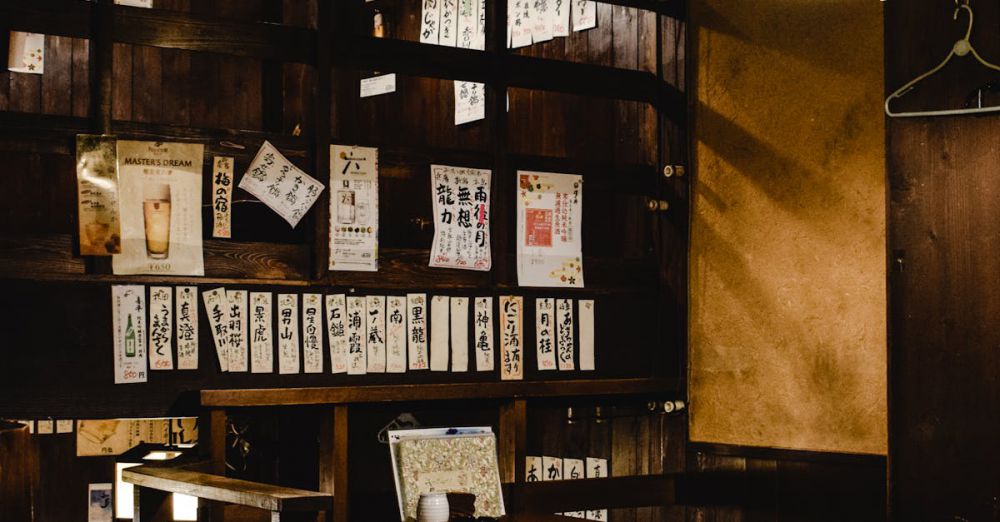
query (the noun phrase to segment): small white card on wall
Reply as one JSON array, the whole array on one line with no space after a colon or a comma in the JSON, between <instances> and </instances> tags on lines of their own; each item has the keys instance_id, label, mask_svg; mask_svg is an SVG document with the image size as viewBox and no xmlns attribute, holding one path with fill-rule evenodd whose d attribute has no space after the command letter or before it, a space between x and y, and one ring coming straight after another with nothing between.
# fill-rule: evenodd
<instances>
[{"instance_id":1,"label":"small white card on wall","mask_svg":"<svg viewBox=\"0 0 1000 522\"><path fill-rule=\"evenodd\" d=\"M322 336L322 314L323 299L321 294L303 294L302 301L302 323L303 359L304 373L322 373L323 369Z\"/></svg>"},{"instance_id":2,"label":"small white card on wall","mask_svg":"<svg viewBox=\"0 0 1000 522\"><path fill-rule=\"evenodd\" d=\"M249 318L251 359L250 364L252 373L273 373L273 350L272 297L271 292L250 292L250 314Z\"/></svg>"},{"instance_id":3,"label":"small white card on wall","mask_svg":"<svg viewBox=\"0 0 1000 522\"><path fill-rule=\"evenodd\" d=\"M556 361L554 334L554 299L550 298L540 298L536 300L536 349L538 370L542 371L549 370L554 370L557 368Z\"/></svg>"},{"instance_id":4,"label":"small white card on wall","mask_svg":"<svg viewBox=\"0 0 1000 522\"><path fill-rule=\"evenodd\" d=\"M176 330L177 346L177 368L181 370L197 370L199 353L198 346L199 341L198 332L198 310L197 287L177 287L176 308L177 326Z\"/></svg>"},{"instance_id":5,"label":"small white card on wall","mask_svg":"<svg viewBox=\"0 0 1000 522\"><path fill-rule=\"evenodd\" d=\"M475 300L474 334L477 371L493 371L494 367L493 330L493 301L492 297L477 297Z\"/></svg>"},{"instance_id":6,"label":"small white card on wall","mask_svg":"<svg viewBox=\"0 0 1000 522\"><path fill-rule=\"evenodd\" d=\"M580 31L590 29L596 27L597 23L596 2L589 0L572 0L572 15L573 31Z\"/></svg>"},{"instance_id":7,"label":"small white card on wall","mask_svg":"<svg viewBox=\"0 0 1000 522\"><path fill-rule=\"evenodd\" d=\"M438 0L440 7L440 22L439 39L438 44L444 46L455 47L457 43L458 0Z\"/></svg>"},{"instance_id":8,"label":"small white card on wall","mask_svg":"<svg viewBox=\"0 0 1000 522\"><path fill-rule=\"evenodd\" d=\"M213 238L231 238L232 191L234 183L233 172L235 159L233 157L215 156L213 162L212 189L213 227Z\"/></svg>"},{"instance_id":9,"label":"small white card on wall","mask_svg":"<svg viewBox=\"0 0 1000 522\"><path fill-rule=\"evenodd\" d=\"M485 119L486 107L485 84L476 82L464 81L454 81L454 89L455 125L462 125L468 123Z\"/></svg>"},{"instance_id":10,"label":"small white card on wall","mask_svg":"<svg viewBox=\"0 0 1000 522\"><path fill-rule=\"evenodd\" d=\"M537 482L542 480L543 470L542 458L537 456L526 456L525 475L525 482Z\"/></svg>"},{"instance_id":11,"label":"small white card on wall","mask_svg":"<svg viewBox=\"0 0 1000 522\"><path fill-rule=\"evenodd\" d=\"M430 341L431 345L430 352L430 371L447 371L449 354L449 315L450 311L449 300L448 296L432 296L430 318L431 322Z\"/></svg>"},{"instance_id":12,"label":"small white card on wall","mask_svg":"<svg viewBox=\"0 0 1000 522\"><path fill-rule=\"evenodd\" d=\"M579 325L580 347L580 370L587 371L595 370L595 304L594 300L579 300Z\"/></svg>"},{"instance_id":13,"label":"small white card on wall","mask_svg":"<svg viewBox=\"0 0 1000 522\"><path fill-rule=\"evenodd\" d=\"M463 48L474 48L477 35L477 18L478 0L457 0L458 4L457 33L457 40L456 47Z\"/></svg>"},{"instance_id":14,"label":"small white card on wall","mask_svg":"<svg viewBox=\"0 0 1000 522\"><path fill-rule=\"evenodd\" d=\"M72 433L74 428L74 421L70 419L60 419L56 421L56 433L61 434Z\"/></svg>"},{"instance_id":15,"label":"small white card on wall","mask_svg":"<svg viewBox=\"0 0 1000 522\"><path fill-rule=\"evenodd\" d=\"M465 297L452 297L450 300L450 326L451 348L451 372L464 372L468 371L468 332L469 310L469 298Z\"/></svg>"},{"instance_id":16,"label":"small white card on wall","mask_svg":"<svg viewBox=\"0 0 1000 522\"><path fill-rule=\"evenodd\" d=\"M431 44L439 44L439 33L441 10L440 0L422 0L421 7L421 16L420 43Z\"/></svg>"},{"instance_id":17,"label":"small white card on wall","mask_svg":"<svg viewBox=\"0 0 1000 522\"><path fill-rule=\"evenodd\" d=\"M172 342L173 324L173 288L156 286L150 287L149 320L149 360L150 370L173 370Z\"/></svg>"},{"instance_id":18,"label":"small white card on wall","mask_svg":"<svg viewBox=\"0 0 1000 522\"><path fill-rule=\"evenodd\" d=\"M87 522L112 522L114 509L113 494L113 484L109 483L92 483L88 485L88 515Z\"/></svg>"},{"instance_id":19,"label":"small white card on wall","mask_svg":"<svg viewBox=\"0 0 1000 522\"><path fill-rule=\"evenodd\" d=\"M146 304L145 287L140 285L114 285L112 289L112 315L113 323L115 384L136 383L147 382L147 364L148 356L146 346Z\"/></svg>"},{"instance_id":20,"label":"small white card on wall","mask_svg":"<svg viewBox=\"0 0 1000 522\"><path fill-rule=\"evenodd\" d=\"M396 85L397 81L395 72L361 79L360 82L360 90L359 94L360 98L365 98L396 92Z\"/></svg>"},{"instance_id":21,"label":"small white card on wall","mask_svg":"<svg viewBox=\"0 0 1000 522\"><path fill-rule=\"evenodd\" d=\"M313 178L294 165L271 144L265 140L239 183L239 187L252 194L281 216L294 228L305 214L312 206L325 188L324 184Z\"/></svg>"},{"instance_id":22,"label":"small white card on wall","mask_svg":"<svg viewBox=\"0 0 1000 522\"><path fill-rule=\"evenodd\" d=\"M558 365L560 371L574 370L574 328L573 301L569 299L558 299L556 302L556 337L557 343Z\"/></svg>"},{"instance_id":23,"label":"small white card on wall","mask_svg":"<svg viewBox=\"0 0 1000 522\"><path fill-rule=\"evenodd\" d=\"M147 8L153 8L153 0L114 0L115 5L122 5L134 7Z\"/></svg>"},{"instance_id":24,"label":"small white card on wall","mask_svg":"<svg viewBox=\"0 0 1000 522\"><path fill-rule=\"evenodd\" d=\"M386 369L386 335L385 302L385 296L366 296L366 305L367 369L367 373L384 373Z\"/></svg>"},{"instance_id":25,"label":"small white card on wall","mask_svg":"<svg viewBox=\"0 0 1000 522\"><path fill-rule=\"evenodd\" d=\"M581 459L563 458L563 476L564 480L573 480L586 478L585 476L584 461Z\"/></svg>"},{"instance_id":26,"label":"small white card on wall","mask_svg":"<svg viewBox=\"0 0 1000 522\"><path fill-rule=\"evenodd\" d=\"M325 297L328 341L331 361L331 372L335 374L347 372L347 361L348 343L346 329L346 294L334 294Z\"/></svg>"},{"instance_id":27,"label":"small white card on wall","mask_svg":"<svg viewBox=\"0 0 1000 522\"><path fill-rule=\"evenodd\" d=\"M427 320L428 311L426 294L407 294L408 363L410 370L425 370L429 368Z\"/></svg>"},{"instance_id":28,"label":"small white card on wall","mask_svg":"<svg viewBox=\"0 0 1000 522\"><path fill-rule=\"evenodd\" d=\"M500 318L502 327L500 340L501 346L501 380L523 380L523 296L501 296L500 301Z\"/></svg>"},{"instance_id":29,"label":"small white card on wall","mask_svg":"<svg viewBox=\"0 0 1000 522\"><path fill-rule=\"evenodd\" d=\"M348 347L348 375L365 375L367 371L366 316L366 297L351 296L346 299Z\"/></svg>"},{"instance_id":30,"label":"small white card on wall","mask_svg":"<svg viewBox=\"0 0 1000 522\"><path fill-rule=\"evenodd\" d=\"M571 0L549 0L552 4L552 37L567 37L570 33L570 20Z\"/></svg>"},{"instance_id":31,"label":"small white card on wall","mask_svg":"<svg viewBox=\"0 0 1000 522\"><path fill-rule=\"evenodd\" d=\"M9 38L8 70L12 72L35 74L44 74L44 68L45 34L40 34L15 31L10 31Z\"/></svg>"},{"instance_id":32,"label":"small white card on wall","mask_svg":"<svg viewBox=\"0 0 1000 522\"><path fill-rule=\"evenodd\" d=\"M542 456L542 463L544 471L542 481L563 480L563 459L558 457Z\"/></svg>"},{"instance_id":33,"label":"small white card on wall","mask_svg":"<svg viewBox=\"0 0 1000 522\"><path fill-rule=\"evenodd\" d=\"M532 41L538 43L551 40L553 36L552 31L552 14L549 3L553 0L532 0L528 2L529 4Z\"/></svg>"},{"instance_id":34,"label":"small white card on wall","mask_svg":"<svg viewBox=\"0 0 1000 522\"><path fill-rule=\"evenodd\" d=\"M217 356L221 371L228 371L229 352L228 345L229 340L228 333L228 317L226 311L228 304L225 288L221 287L204 292L202 295L211 328Z\"/></svg>"},{"instance_id":35,"label":"small white card on wall","mask_svg":"<svg viewBox=\"0 0 1000 522\"><path fill-rule=\"evenodd\" d=\"M386 301L387 305L386 320L386 342L387 362L386 371L390 373L405 373L407 364L407 356L406 352L407 340L406 318L407 310L405 296L388 296Z\"/></svg>"},{"instance_id":36,"label":"small white card on wall","mask_svg":"<svg viewBox=\"0 0 1000 522\"><path fill-rule=\"evenodd\" d=\"M295 374L300 373L298 308L298 294L279 294L277 307L279 374Z\"/></svg>"},{"instance_id":37,"label":"small white card on wall","mask_svg":"<svg viewBox=\"0 0 1000 522\"><path fill-rule=\"evenodd\" d=\"M513 6L508 6L512 12L508 12L508 17L511 21L510 38L511 46L514 48L524 47L532 44L532 31L533 27L531 13L533 10L530 5L533 0L512 0Z\"/></svg>"},{"instance_id":38,"label":"small white card on wall","mask_svg":"<svg viewBox=\"0 0 1000 522\"><path fill-rule=\"evenodd\" d=\"M248 294L246 290L226 290L228 305L228 323L227 330L229 338L229 347L228 368L229 372L248 372L248 324L247 320Z\"/></svg>"},{"instance_id":39,"label":"small white card on wall","mask_svg":"<svg viewBox=\"0 0 1000 522\"><path fill-rule=\"evenodd\" d=\"M53 419L41 419L37 421L36 433L41 435L48 434L53 434L55 427Z\"/></svg>"},{"instance_id":40,"label":"small white card on wall","mask_svg":"<svg viewBox=\"0 0 1000 522\"><path fill-rule=\"evenodd\" d=\"M608 477L608 466L607 459L587 457L586 462L586 478L604 478ZM588 520L603 521L608 521L608 510L589 510L585 513Z\"/></svg>"}]
</instances>

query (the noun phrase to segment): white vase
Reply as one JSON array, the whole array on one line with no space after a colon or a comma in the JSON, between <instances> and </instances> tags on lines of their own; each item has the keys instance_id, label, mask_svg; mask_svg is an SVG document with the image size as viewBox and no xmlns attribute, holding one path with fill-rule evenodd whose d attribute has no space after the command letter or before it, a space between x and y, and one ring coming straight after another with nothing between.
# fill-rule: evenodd
<instances>
[{"instance_id":1,"label":"white vase","mask_svg":"<svg viewBox=\"0 0 1000 522\"><path fill-rule=\"evenodd\" d=\"M418 504L417 515L418 522L448 522L449 518L449 506L446 493L437 493L431 492L421 494Z\"/></svg>"}]
</instances>

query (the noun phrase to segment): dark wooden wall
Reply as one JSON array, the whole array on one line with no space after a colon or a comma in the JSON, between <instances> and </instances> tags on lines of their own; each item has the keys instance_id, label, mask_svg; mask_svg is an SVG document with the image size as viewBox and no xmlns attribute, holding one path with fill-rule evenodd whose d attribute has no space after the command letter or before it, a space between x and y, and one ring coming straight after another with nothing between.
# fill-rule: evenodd
<instances>
[{"instance_id":1,"label":"dark wooden wall","mask_svg":"<svg viewBox=\"0 0 1000 522\"><path fill-rule=\"evenodd\" d=\"M1000 447L995 442L1000 434L1000 380L1000 328L995 318L1000 314L1000 150L1000 117L993 115L889 120L888 130L888 168L891 187L889 243L890 249L891 332L890 353L890 503L893 521L942 520L988 521L1000 519ZM964 13L953 22L953 2L886 3L886 87L888 93L938 63L965 33L968 19ZM897 110L960 108L969 94L999 74L976 65L971 58L956 58L948 67L892 106ZM985 59L1000 64L1000 3L987 1L971 1L976 20L971 43ZM984 105L1000 105L1000 93L984 94Z\"/></svg>"}]
</instances>

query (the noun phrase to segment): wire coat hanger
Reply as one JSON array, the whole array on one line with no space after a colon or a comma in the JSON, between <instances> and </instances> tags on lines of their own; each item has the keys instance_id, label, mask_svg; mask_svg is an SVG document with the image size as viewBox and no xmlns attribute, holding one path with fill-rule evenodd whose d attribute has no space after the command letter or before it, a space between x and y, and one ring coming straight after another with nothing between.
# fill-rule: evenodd
<instances>
[{"instance_id":1,"label":"wire coat hanger","mask_svg":"<svg viewBox=\"0 0 1000 522\"><path fill-rule=\"evenodd\" d=\"M957 6L952 18L956 21L960 12L963 8L968 12L969 18L968 27L964 38L956 42L948 56L935 67L910 81L888 96L885 102L885 111L888 116L896 117L940 116L974 114L1000 112L1000 106L972 108L905 112L894 113L890 107L891 100L900 98L910 91L915 85L938 72L956 56L962 57L971 54L979 63L988 68L1000 71L1000 66L983 59L972 45L970 41L974 20L973 12L968 0L960 4L958 0L954 0Z\"/></svg>"}]
</instances>

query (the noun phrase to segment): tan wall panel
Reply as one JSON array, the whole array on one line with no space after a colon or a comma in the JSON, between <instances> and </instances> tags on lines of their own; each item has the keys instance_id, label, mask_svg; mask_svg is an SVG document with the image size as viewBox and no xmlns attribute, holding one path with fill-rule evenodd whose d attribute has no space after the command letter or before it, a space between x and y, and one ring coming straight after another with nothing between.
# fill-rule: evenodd
<instances>
[{"instance_id":1,"label":"tan wall panel","mask_svg":"<svg viewBox=\"0 0 1000 522\"><path fill-rule=\"evenodd\" d=\"M883 33L881 4L867 0L765 0L750 2L702 0L692 3L692 25L696 31L695 177L690 257L690 436L693 441L806 450L886 454L885 141L881 108L883 85Z\"/></svg>"}]
</instances>

